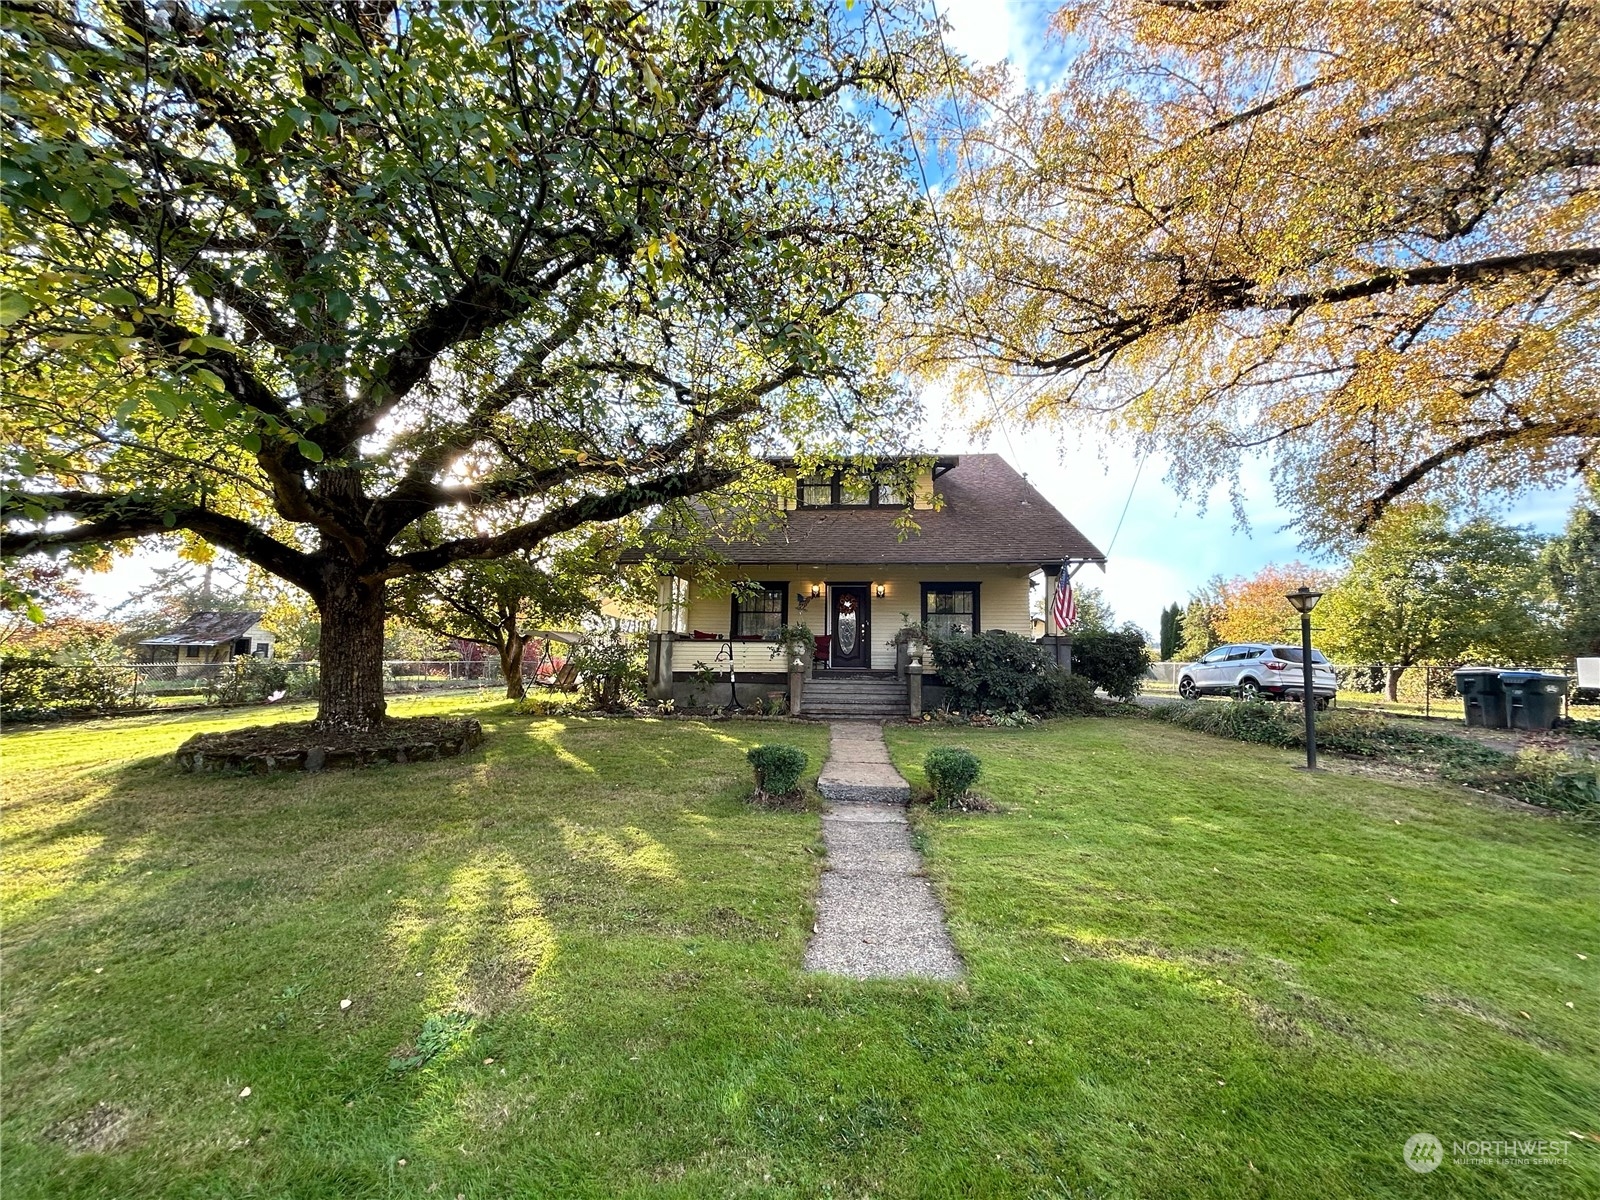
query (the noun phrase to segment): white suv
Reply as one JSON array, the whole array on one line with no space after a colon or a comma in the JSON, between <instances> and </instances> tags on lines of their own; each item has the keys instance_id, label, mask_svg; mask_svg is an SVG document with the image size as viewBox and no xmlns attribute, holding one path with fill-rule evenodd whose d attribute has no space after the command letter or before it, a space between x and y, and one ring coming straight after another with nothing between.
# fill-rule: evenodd
<instances>
[{"instance_id":1,"label":"white suv","mask_svg":"<svg viewBox=\"0 0 1600 1200\"><path fill-rule=\"evenodd\" d=\"M1299 647L1262 644L1233 644L1219 647L1185 668L1178 682L1179 695L1188 700L1204 694L1233 694L1244 700L1265 698L1299 700L1303 689L1302 651ZM1313 693L1318 709L1332 706L1337 690L1337 681L1333 670L1322 653L1313 649Z\"/></svg>"}]
</instances>

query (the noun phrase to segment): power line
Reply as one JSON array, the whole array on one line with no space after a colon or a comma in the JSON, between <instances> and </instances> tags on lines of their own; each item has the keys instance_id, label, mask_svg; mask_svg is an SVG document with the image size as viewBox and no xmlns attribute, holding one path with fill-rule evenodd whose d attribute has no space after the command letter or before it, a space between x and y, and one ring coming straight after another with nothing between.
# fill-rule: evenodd
<instances>
[{"instance_id":1,"label":"power line","mask_svg":"<svg viewBox=\"0 0 1600 1200\"><path fill-rule=\"evenodd\" d=\"M1148 450L1140 455L1137 465L1135 475L1131 484L1112 538L1105 551L1105 555L1109 559L1111 552L1115 545L1127 514L1144 465L1148 457Z\"/></svg>"},{"instance_id":2,"label":"power line","mask_svg":"<svg viewBox=\"0 0 1600 1200\"><path fill-rule=\"evenodd\" d=\"M953 285L958 291L962 305L963 316L970 321L970 300L960 280L945 225L931 191L928 172L912 123L907 102L900 87L896 62L888 41L878 5L873 6L873 15L890 67L890 84L900 107L900 117L904 121L917 167L923 194L928 204L940 245ZM1020 464L1003 411L996 397L986 359L980 355L978 362L982 383L1013 461ZM942 56L946 69L947 82L953 82L953 66L944 40L941 22L935 0L931 0ZM968 136L961 118L959 103L954 100L954 90L951 86L952 101L961 138L957 147L956 165L960 169L961 153Z\"/></svg>"}]
</instances>

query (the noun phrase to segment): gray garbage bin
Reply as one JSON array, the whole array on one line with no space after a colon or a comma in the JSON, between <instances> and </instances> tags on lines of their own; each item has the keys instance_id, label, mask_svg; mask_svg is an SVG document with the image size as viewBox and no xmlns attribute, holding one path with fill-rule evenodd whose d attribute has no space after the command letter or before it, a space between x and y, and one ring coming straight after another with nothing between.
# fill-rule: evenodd
<instances>
[{"instance_id":1,"label":"gray garbage bin","mask_svg":"<svg viewBox=\"0 0 1600 1200\"><path fill-rule=\"evenodd\" d=\"M1463 698L1465 722L1468 726L1481 726L1491 728L1507 728L1506 696L1501 683L1501 672L1498 668L1468 667L1453 672L1456 688Z\"/></svg>"},{"instance_id":2,"label":"gray garbage bin","mask_svg":"<svg viewBox=\"0 0 1600 1200\"><path fill-rule=\"evenodd\" d=\"M1551 730L1560 715L1569 680L1567 676L1534 671L1502 671L1498 679L1505 692L1505 707L1508 727L1533 731Z\"/></svg>"}]
</instances>

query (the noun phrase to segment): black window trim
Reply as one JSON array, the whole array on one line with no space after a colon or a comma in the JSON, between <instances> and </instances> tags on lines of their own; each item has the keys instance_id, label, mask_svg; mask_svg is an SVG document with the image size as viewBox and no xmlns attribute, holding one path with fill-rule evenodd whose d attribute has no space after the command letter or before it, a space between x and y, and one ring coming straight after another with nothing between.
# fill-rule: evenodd
<instances>
[{"instance_id":1,"label":"black window trim","mask_svg":"<svg viewBox=\"0 0 1600 1200\"><path fill-rule=\"evenodd\" d=\"M780 625L788 625L789 581L757 580L743 581L754 585L766 592L777 591L780 596ZM747 639L759 639L759 635L747 635L740 632L740 596L737 587L730 598L730 640Z\"/></svg>"},{"instance_id":2,"label":"black window trim","mask_svg":"<svg viewBox=\"0 0 1600 1200\"><path fill-rule=\"evenodd\" d=\"M888 507L903 508L905 504L898 502L885 502L882 497L883 484L875 482L869 487L867 503L863 504L847 504L843 502L843 472L837 471L831 473L819 472L815 474L829 474L828 483L812 482L810 476L796 477L796 507L807 509L852 509L868 507ZM829 487L831 500L826 504L808 503L802 498L806 487Z\"/></svg>"},{"instance_id":3,"label":"black window trim","mask_svg":"<svg viewBox=\"0 0 1600 1200\"><path fill-rule=\"evenodd\" d=\"M977 582L950 581L923 581L920 586L921 592L921 620L925 626L929 619L928 599L931 593L970 589L973 595L972 633L982 632L981 615L981 584Z\"/></svg>"}]
</instances>

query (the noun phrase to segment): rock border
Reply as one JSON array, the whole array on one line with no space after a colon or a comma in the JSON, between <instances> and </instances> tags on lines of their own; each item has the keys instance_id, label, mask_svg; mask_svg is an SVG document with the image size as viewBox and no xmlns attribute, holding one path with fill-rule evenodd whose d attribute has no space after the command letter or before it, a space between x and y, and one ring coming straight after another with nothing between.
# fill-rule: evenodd
<instances>
[{"instance_id":1,"label":"rock border","mask_svg":"<svg viewBox=\"0 0 1600 1200\"><path fill-rule=\"evenodd\" d=\"M456 756L483 743L483 731L477 719L446 720L435 716L392 720L368 736L326 735L307 722L198 734L185 741L175 752L175 762L185 773L234 772L259 775L295 771L315 772L388 763L421 762Z\"/></svg>"}]
</instances>

